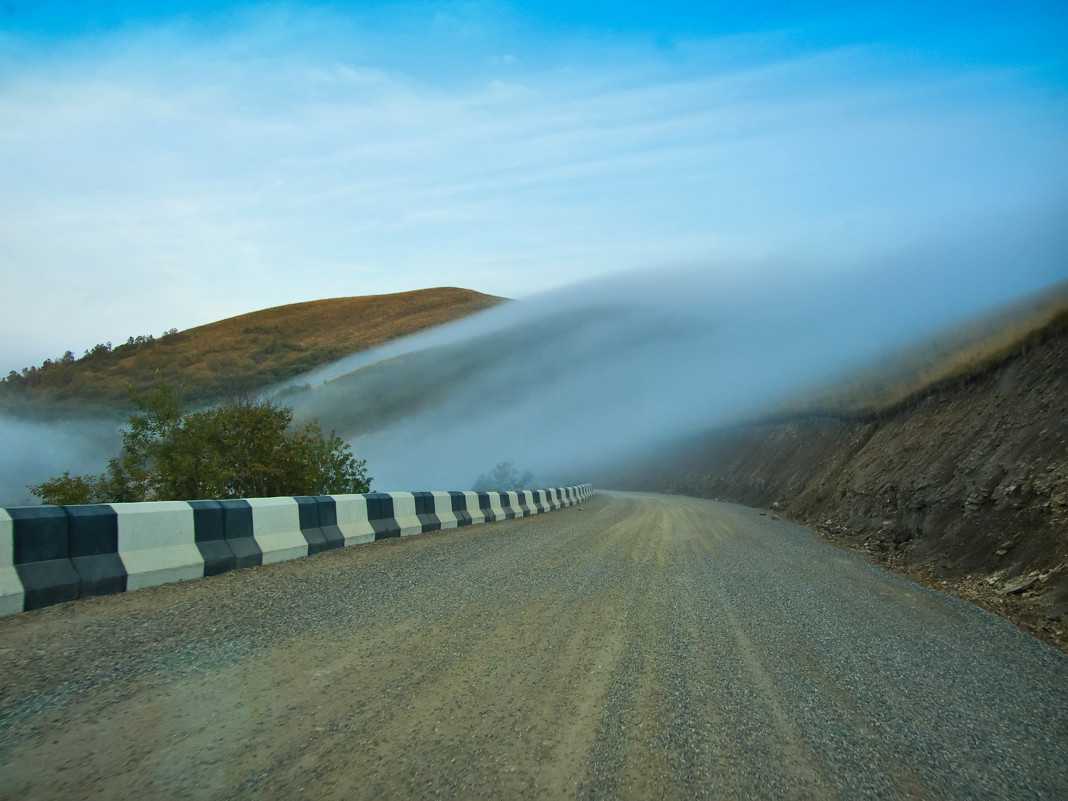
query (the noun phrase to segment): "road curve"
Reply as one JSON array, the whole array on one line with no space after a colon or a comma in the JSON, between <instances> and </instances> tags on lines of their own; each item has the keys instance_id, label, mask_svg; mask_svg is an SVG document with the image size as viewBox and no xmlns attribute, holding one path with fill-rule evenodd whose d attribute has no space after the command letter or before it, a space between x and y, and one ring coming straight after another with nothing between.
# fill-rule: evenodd
<instances>
[{"instance_id":1,"label":"road curve","mask_svg":"<svg viewBox=\"0 0 1068 801\"><path fill-rule=\"evenodd\" d=\"M196 581L63 605L0 620L0 798L200 799L503 798L657 799L662 798L1068 798L1068 657L986 612L889 574L818 540L809 530L747 508L688 498L604 492L578 507L536 517L368 545Z\"/></svg>"}]
</instances>

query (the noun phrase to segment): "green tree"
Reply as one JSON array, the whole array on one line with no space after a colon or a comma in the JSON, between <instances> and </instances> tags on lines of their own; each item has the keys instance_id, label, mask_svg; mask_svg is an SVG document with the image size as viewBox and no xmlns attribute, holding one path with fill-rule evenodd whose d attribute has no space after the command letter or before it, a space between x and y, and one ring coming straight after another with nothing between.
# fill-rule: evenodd
<instances>
[{"instance_id":1,"label":"green tree","mask_svg":"<svg viewBox=\"0 0 1068 801\"><path fill-rule=\"evenodd\" d=\"M143 397L133 396L140 411L130 416L120 455L110 461L106 472L98 476L71 476L69 472L29 489L46 504L106 503L152 500L181 500L359 493L371 489L364 462L353 457L350 447L333 432L325 436L316 423L294 427L292 409L267 401L244 399L194 412L185 410L166 384Z\"/></svg>"}]
</instances>

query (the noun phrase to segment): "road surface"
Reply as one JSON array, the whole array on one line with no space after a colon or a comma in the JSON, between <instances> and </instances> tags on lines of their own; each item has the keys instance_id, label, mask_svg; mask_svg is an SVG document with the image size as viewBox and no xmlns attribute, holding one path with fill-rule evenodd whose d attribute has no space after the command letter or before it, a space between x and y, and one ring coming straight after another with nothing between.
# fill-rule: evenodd
<instances>
[{"instance_id":1,"label":"road surface","mask_svg":"<svg viewBox=\"0 0 1068 801\"><path fill-rule=\"evenodd\" d=\"M193 799L512 798L647 799L670 798L1068 798L1068 657L984 611L912 584L819 541L809 530L751 509L689 498L610 493L552 514L333 551L306 559L41 610L0 620L0 799Z\"/></svg>"}]
</instances>

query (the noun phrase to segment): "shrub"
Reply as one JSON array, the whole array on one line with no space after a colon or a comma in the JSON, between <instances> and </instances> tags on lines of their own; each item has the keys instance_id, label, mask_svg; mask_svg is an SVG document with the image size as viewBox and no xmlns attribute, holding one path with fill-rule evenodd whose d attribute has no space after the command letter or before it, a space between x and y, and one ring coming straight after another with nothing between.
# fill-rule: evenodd
<instances>
[{"instance_id":1,"label":"shrub","mask_svg":"<svg viewBox=\"0 0 1068 801\"><path fill-rule=\"evenodd\" d=\"M293 427L293 410L266 400L244 399L194 412L184 410L166 384L147 395L132 397L140 412L131 415L120 455L110 460L107 470L99 476L61 476L28 488L46 504L104 503L155 500L181 500L359 493L370 490L371 479L366 475L365 462L354 458L348 445L333 432L325 436L316 423Z\"/></svg>"}]
</instances>

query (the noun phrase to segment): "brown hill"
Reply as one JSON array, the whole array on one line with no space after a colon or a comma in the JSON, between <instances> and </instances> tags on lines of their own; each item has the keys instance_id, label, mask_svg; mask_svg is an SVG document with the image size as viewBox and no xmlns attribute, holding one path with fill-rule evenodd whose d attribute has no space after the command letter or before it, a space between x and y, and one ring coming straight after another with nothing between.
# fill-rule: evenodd
<instances>
[{"instance_id":1,"label":"brown hill","mask_svg":"<svg viewBox=\"0 0 1068 801\"><path fill-rule=\"evenodd\" d=\"M255 391L366 348L473 314L506 300L465 289L446 287L375 296L348 297L296 303L253 312L184 331L167 333L159 339L138 336L115 348L103 343L78 360L68 353L66 358L11 374L0 382L0 401L8 411L61 411L65 406L89 404L118 408L129 405L129 387L142 392L165 380L185 402L197 403L213 401L234 394Z\"/></svg>"}]
</instances>

